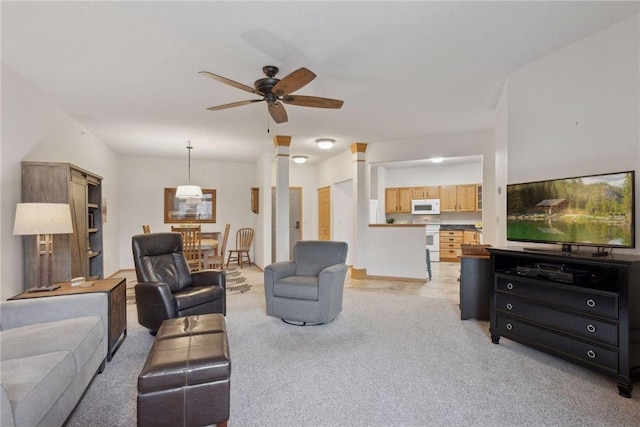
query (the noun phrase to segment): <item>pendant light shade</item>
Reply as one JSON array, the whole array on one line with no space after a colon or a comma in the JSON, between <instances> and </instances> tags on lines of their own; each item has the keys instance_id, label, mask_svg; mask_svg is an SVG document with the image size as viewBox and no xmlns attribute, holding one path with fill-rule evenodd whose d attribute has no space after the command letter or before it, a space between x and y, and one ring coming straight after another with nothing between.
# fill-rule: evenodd
<instances>
[{"instance_id":1,"label":"pendant light shade","mask_svg":"<svg viewBox=\"0 0 640 427\"><path fill-rule=\"evenodd\" d=\"M203 196L202 191L200 186L190 184L191 166L190 153L193 148L191 145L190 140L187 147L188 153L188 185L179 185L176 190L176 198L183 199L202 199Z\"/></svg>"},{"instance_id":2,"label":"pendant light shade","mask_svg":"<svg viewBox=\"0 0 640 427\"><path fill-rule=\"evenodd\" d=\"M185 199L189 199L194 198L201 199L203 196L202 191L200 186L194 185L181 185L177 187L176 194L176 198Z\"/></svg>"}]
</instances>

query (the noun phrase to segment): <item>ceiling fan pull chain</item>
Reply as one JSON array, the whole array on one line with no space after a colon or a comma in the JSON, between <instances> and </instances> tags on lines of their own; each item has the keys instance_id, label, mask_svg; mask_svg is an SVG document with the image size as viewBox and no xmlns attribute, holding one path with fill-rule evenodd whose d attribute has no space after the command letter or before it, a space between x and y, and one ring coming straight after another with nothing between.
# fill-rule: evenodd
<instances>
[{"instance_id":1,"label":"ceiling fan pull chain","mask_svg":"<svg viewBox=\"0 0 640 427\"><path fill-rule=\"evenodd\" d=\"M267 113L267 134L271 133L270 132L270 115L271 114Z\"/></svg>"}]
</instances>

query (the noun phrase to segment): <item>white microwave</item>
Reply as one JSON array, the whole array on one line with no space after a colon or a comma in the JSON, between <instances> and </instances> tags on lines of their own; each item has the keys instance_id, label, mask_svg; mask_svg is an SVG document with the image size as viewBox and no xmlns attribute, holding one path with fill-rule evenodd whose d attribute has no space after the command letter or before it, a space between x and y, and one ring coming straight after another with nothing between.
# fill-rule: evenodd
<instances>
[{"instance_id":1,"label":"white microwave","mask_svg":"<svg viewBox=\"0 0 640 427\"><path fill-rule=\"evenodd\" d=\"M436 214L440 214L440 199L414 199L411 203L412 206L411 211L412 214L428 215L430 214L434 215Z\"/></svg>"}]
</instances>

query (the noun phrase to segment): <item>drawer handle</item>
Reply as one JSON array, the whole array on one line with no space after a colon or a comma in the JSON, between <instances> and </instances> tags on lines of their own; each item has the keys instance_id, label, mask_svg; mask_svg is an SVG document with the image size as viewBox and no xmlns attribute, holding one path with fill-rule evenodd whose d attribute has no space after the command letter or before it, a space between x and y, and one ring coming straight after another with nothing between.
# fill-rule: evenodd
<instances>
[{"instance_id":1,"label":"drawer handle","mask_svg":"<svg viewBox=\"0 0 640 427\"><path fill-rule=\"evenodd\" d=\"M590 324L588 326L587 324L587 329L590 333L594 333L596 331L596 327L594 325Z\"/></svg>"},{"instance_id":2,"label":"drawer handle","mask_svg":"<svg viewBox=\"0 0 640 427\"><path fill-rule=\"evenodd\" d=\"M507 303L506 307L508 310L512 310L513 309L513 305L511 303Z\"/></svg>"},{"instance_id":3,"label":"drawer handle","mask_svg":"<svg viewBox=\"0 0 640 427\"><path fill-rule=\"evenodd\" d=\"M508 290L512 290L514 287L512 283L510 282L508 283L507 283L506 287Z\"/></svg>"},{"instance_id":4,"label":"drawer handle","mask_svg":"<svg viewBox=\"0 0 640 427\"><path fill-rule=\"evenodd\" d=\"M512 330L513 327L511 323L507 323L506 326L506 327L508 330Z\"/></svg>"},{"instance_id":5,"label":"drawer handle","mask_svg":"<svg viewBox=\"0 0 640 427\"><path fill-rule=\"evenodd\" d=\"M592 308L596 306L596 302L592 299L588 299L586 302L586 304L587 306Z\"/></svg>"},{"instance_id":6,"label":"drawer handle","mask_svg":"<svg viewBox=\"0 0 640 427\"><path fill-rule=\"evenodd\" d=\"M596 357L596 353L592 350L588 350L587 352L587 356L592 359L595 359Z\"/></svg>"}]
</instances>

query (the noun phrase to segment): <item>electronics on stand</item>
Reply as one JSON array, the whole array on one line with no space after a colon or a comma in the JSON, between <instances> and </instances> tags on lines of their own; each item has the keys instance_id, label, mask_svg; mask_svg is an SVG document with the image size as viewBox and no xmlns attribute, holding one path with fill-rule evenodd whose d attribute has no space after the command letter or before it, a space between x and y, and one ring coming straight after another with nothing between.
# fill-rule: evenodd
<instances>
[{"instance_id":1,"label":"electronics on stand","mask_svg":"<svg viewBox=\"0 0 640 427\"><path fill-rule=\"evenodd\" d=\"M570 284L582 281L590 275L588 271L568 267L561 264L537 263L532 266L517 266L516 270L516 274L523 276L535 278L540 278Z\"/></svg>"}]
</instances>

